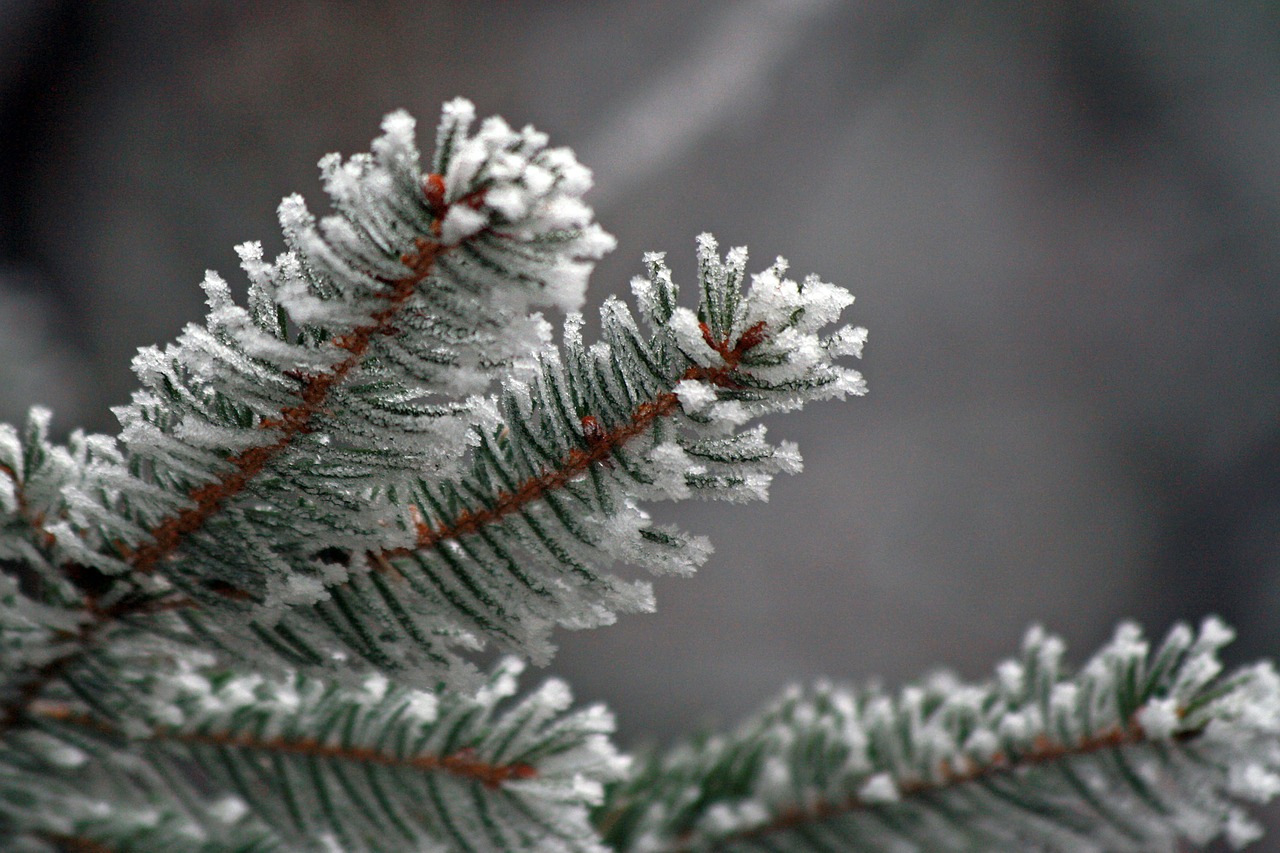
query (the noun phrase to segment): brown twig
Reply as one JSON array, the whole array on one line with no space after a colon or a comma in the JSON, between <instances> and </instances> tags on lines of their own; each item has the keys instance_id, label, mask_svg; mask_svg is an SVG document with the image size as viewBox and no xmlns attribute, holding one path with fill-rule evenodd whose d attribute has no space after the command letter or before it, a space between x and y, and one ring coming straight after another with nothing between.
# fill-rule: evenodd
<instances>
[{"instance_id":1,"label":"brown twig","mask_svg":"<svg viewBox=\"0 0 1280 853\"><path fill-rule=\"evenodd\" d=\"M416 523L417 540L413 546L384 551L374 559L380 567L390 565L389 559L406 556L415 551L434 547L440 543L474 533L486 525L500 520L563 486L589 469L591 465L607 461L615 450L645 431L658 419L672 414L680 402L675 392L667 392L639 405L625 422L606 431L592 415L584 419L584 434L588 447L573 450L552 468L526 480L510 492L500 492L488 508L475 511L467 510L444 523L433 527L420 517ZM762 322L746 329L736 342L715 340L706 324L699 324L706 343L722 357L722 364L714 367L690 366L680 380L699 380L722 386L732 386L732 374L748 351L762 342L767 336L766 325Z\"/></svg>"},{"instance_id":2,"label":"brown twig","mask_svg":"<svg viewBox=\"0 0 1280 853\"><path fill-rule=\"evenodd\" d=\"M197 530L299 436L309 431L314 417L323 411L333 388L360 364L374 338L398 333L392 321L431 272L438 257L453 247L419 236L413 250L400 257L410 274L390 282L391 289L382 295L387 304L371 315L370 322L329 341L348 355L325 373L296 375L300 403L282 409L276 417L262 420L257 427L278 432L273 442L245 450L229 459L231 469L213 482L189 491L193 506L160 522L151 531L151 542L133 551L119 542L116 546L133 569L147 574L175 552L187 535ZM28 706L92 644L107 625L127 616L188 605L184 602L158 608L153 600L125 600L111 608L99 609L95 590L86 592L86 611L91 615L72 639L73 649L24 674L10 690L11 696L0 708L0 734L19 724ZM447 206L436 196L443 179L429 175L422 191L435 216L432 232L447 213ZM482 193L474 193L456 202L474 206L482 200ZM229 588L221 593L235 599L243 592ZM18 483L15 472L3 465L6 474ZM72 577L77 566L69 565L62 568Z\"/></svg>"},{"instance_id":3,"label":"brown twig","mask_svg":"<svg viewBox=\"0 0 1280 853\"><path fill-rule=\"evenodd\" d=\"M990 778L1010 775L1024 769L1040 766L1065 759L1149 742L1147 734L1135 715L1127 725L1113 727L1084 738L1073 744L1061 744L1042 734L1035 741L1031 749L1014 757L998 750L984 765L958 770L945 761L939 766L936 779L897 781L897 789L902 799L934 793ZM763 825L718 839L714 846L731 845L737 842L754 840L801 826L879 807L892 807L892 803L873 803L856 796L840 801L824 801L805 807L797 806L782 812L773 820ZM687 853L693 840L691 833L685 833L667 853ZM1187 731L1174 736L1176 741L1185 742L1199 735L1200 731Z\"/></svg>"},{"instance_id":4,"label":"brown twig","mask_svg":"<svg viewBox=\"0 0 1280 853\"><path fill-rule=\"evenodd\" d=\"M403 757L366 747L349 747L324 744L313 738L287 738L281 736L263 739L248 733L218 732L186 732L170 727L154 728L144 739L155 741L173 741L302 756L432 772L441 771L457 777L477 782L490 789L497 789L509 781L536 778L539 773L535 767L526 763L494 764L480 760L472 748L464 748L444 756L425 754ZM44 718L113 735L120 734L114 727L92 716L74 711L62 703L41 703L32 705L32 713Z\"/></svg>"},{"instance_id":5,"label":"brown twig","mask_svg":"<svg viewBox=\"0 0 1280 853\"><path fill-rule=\"evenodd\" d=\"M188 496L193 503L192 507L164 520L151 531L151 542L125 556L138 571L151 572L159 562L172 554L187 535L202 527L209 518L218 512L226 501L238 493L297 437L310 431L313 418L324 409L332 391L363 359L375 336L393 335L397 331L392 321L414 293L417 286L431 274L436 258L448 247L424 238L419 238L415 250L401 258L402 263L411 270L411 274L394 282L391 291L382 295L388 304L370 316L371 322L333 339L330 344L349 354L325 373L296 375L302 386L296 391L301 403L280 410L277 417L264 419L258 424L259 430L277 430L276 440L269 444L253 447L230 458L231 469L214 482L192 489Z\"/></svg>"}]
</instances>

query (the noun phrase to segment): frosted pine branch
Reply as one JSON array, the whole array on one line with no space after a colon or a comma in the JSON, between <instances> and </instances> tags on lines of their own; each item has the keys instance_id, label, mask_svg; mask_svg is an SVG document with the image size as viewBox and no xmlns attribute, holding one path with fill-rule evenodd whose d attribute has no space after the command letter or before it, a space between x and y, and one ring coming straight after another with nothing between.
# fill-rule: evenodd
<instances>
[{"instance_id":1,"label":"frosted pine branch","mask_svg":"<svg viewBox=\"0 0 1280 853\"><path fill-rule=\"evenodd\" d=\"M658 572L689 573L711 552L705 541L672 528L654 528L637 499L762 499L774 474L799 470L799 456L793 444L769 445L763 427L739 428L750 419L815 400L864 392L862 378L837 360L860 351L864 331L847 327L822 334L852 299L845 291L812 278L799 283L785 278L781 260L745 286L746 250L734 249L723 262L707 234L699 242L699 289L703 297L696 311L677 307L677 290L660 256L649 257L650 275L634 283L652 334L643 336L627 308L612 299L601 309L603 341L587 348L580 339L580 318L569 317L562 352L543 350L538 371L528 380L510 379L498 402L498 421L475 428L470 465L461 478L417 479L411 489L416 536L412 544L369 554L339 555L354 562L346 583L330 586L328 600L283 615L276 629L288 631L295 654L320 656L307 638L330 636L383 672L401 672L423 658L448 673L466 666L451 646L467 649L485 640L538 661L548 660L552 627L592 628L613 621L615 613L652 609L652 596L647 583L625 582L607 573L613 562L624 561Z\"/></svg>"},{"instance_id":2,"label":"frosted pine branch","mask_svg":"<svg viewBox=\"0 0 1280 853\"><path fill-rule=\"evenodd\" d=\"M691 573L711 552L702 537L652 524L644 505L655 500L763 500L774 475L800 470L796 447L769 441L758 417L866 390L846 359L860 355L866 331L838 323L852 296L814 277L790 280L784 260L748 277L746 250L698 237L696 306L684 307L663 255L651 253L633 287L640 320L617 298L602 305L601 341L588 345L572 312L557 347L537 307L577 308L591 263L612 245L582 201L590 174L538 132L490 118L474 130L470 103L446 104L429 172L421 168L409 117L393 113L369 154L320 162L335 213L317 222L295 196L280 206L288 251L269 263L255 243L239 247L250 295L242 308L216 273L205 280L211 313L165 349L144 349L134 363L143 388L120 410L120 437L73 435L64 447L48 439L49 412L35 409L22 430L0 425L0 849L45 853L448 850L683 853L698 850L1172 850L1179 840L1247 842L1257 832L1240 805L1280 792L1280 681L1267 663L1224 676L1216 654L1230 633L1212 619L1197 634L1178 627L1154 654L1131 626L1075 674L1061 665L1062 643L1039 632L985 684L938 676L894 695L826 686L791 692L732 734L702 739L633 766L608 743L613 718L600 707L570 711L568 688L556 681L516 699L514 658L481 675L470 653L488 644L541 664L551 657L553 629L594 627L654 605L649 585L614 574L619 563L656 573Z\"/></svg>"},{"instance_id":3,"label":"frosted pine branch","mask_svg":"<svg viewBox=\"0 0 1280 853\"><path fill-rule=\"evenodd\" d=\"M327 546L386 546L404 526L386 492L397 480L455 464L477 412L466 396L483 389L503 365L527 359L545 336L544 323L524 315L530 304L578 304L588 266L612 241L589 222L591 212L576 198L590 186L589 176L565 151L545 149L546 137L529 129L517 134L495 119L468 137L471 105L457 101L445 110L435 174L420 174L410 118L400 113L389 117L371 155L321 161L325 183L339 213L316 223L296 196L283 202L281 220L291 251L269 266L255 245L240 249L251 282L250 309L236 307L216 275L205 282L212 310L207 327L191 326L175 346L141 353L134 366L147 387L120 414L129 464L149 467L146 490L120 496L150 540L121 555L125 565L145 573L173 555L165 574L189 595L216 604L201 582L213 576L272 608L314 600L328 578L310 555ZM227 554L219 540L264 527L276 571L264 570L260 553L250 565ZM289 506L289 526L271 523L273 509Z\"/></svg>"},{"instance_id":4,"label":"frosted pine branch","mask_svg":"<svg viewBox=\"0 0 1280 853\"><path fill-rule=\"evenodd\" d=\"M89 615L78 645L95 645L125 617L151 611L156 595L201 608L170 636L198 629L207 640L226 633L227 623L208 612L251 610L254 624L272 623L283 609L313 603L346 573L315 556L331 548L388 548L412 540L412 519L396 496L396 483L459 464L470 427L491 418L491 404L473 395L505 372L519 371L546 339L546 326L531 305L577 306L592 260L612 246L579 199L591 178L566 149L547 149L545 136L529 128L517 133L493 118L471 135L472 107L463 100L446 105L431 175L420 173L411 118L390 115L370 155L322 160L324 180L338 213L317 223L296 196L281 204L281 217L290 251L270 265L252 243L239 250L251 283L247 310L232 303L227 285L212 272L204 283L211 309L206 325L190 325L174 346L141 351L134 366L145 386L119 414L123 427L119 445L103 436L79 440L89 451L76 457L35 435L8 455L41 455L64 461L56 514L33 511L17 479L19 468L5 462L12 535L5 542L35 544L43 570ZM53 679L74 663L75 651L3 689L5 726ZM264 651L261 629L232 633L222 645L252 658Z\"/></svg>"},{"instance_id":5,"label":"frosted pine branch","mask_svg":"<svg viewBox=\"0 0 1280 853\"><path fill-rule=\"evenodd\" d=\"M161 676L137 673L126 700L92 710L75 700L36 703L34 728L11 737L8 767L33 790L55 791L67 786L68 770L86 780L66 802L97 801L83 819L50 818L43 809L0 809L0 827L11 833L52 834L102 844L135 830L139 811L160 818L187 810L197 815L196 840L224 829L220 816L236 814L237 832L256 832L292 850L324 849L323 838L333 839L345 851L423 849L603 851L588 820L588 809L601 801L604 783L618 781L627 765L608 742L613 718L599 706L570 712L568 688L556 680L514 701L518 661L499 664L475 695L404 690L376 675L356 689L300 677L280 680L213 670L189 663Z\"/></svg>"},{"instance_id":6,"label":"frosted pine branch","mask_svg":"<svg viewBox=\"0 0 1280 853\"><path fill-rule=\"evenodd\" d=\"M733 733L696 741L655 759L615 790L598 817L604 836L619 851L711 851L945 850L1172 851L1180 838L1201 845L1221 834L1240 846L1259 834L1239 802L1265 802L1280 790L1280 679L1268 664L1224 675L1216 653L1232 636L1221 623L1209 619L1197 634L1179 625L1153 653L1134 626L1126 626L1074 675L1062 663L1063 643L1035 629L1028 634L1021 657L1001 665L988 683L966 684L944 674L890 695L875 689L860 692L823 684L810 691L792 691Z\"/></svg>"}]
</instances>

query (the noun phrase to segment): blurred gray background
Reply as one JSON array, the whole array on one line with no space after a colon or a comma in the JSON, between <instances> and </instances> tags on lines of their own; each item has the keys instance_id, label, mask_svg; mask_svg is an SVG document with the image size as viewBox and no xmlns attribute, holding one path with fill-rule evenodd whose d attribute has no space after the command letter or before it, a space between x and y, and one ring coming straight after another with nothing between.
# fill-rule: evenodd
<instances>
[{"instance_id":1,"label":"blurred gray background","mask_svg":"<svg viewBox=\"0 0 1280 853\"><path fill-rule=\"evenodd\" d=\"M785 683L818 675L897 682L942 664L979 677L1037 621L1065 635L1082 656L1129 616L1162 633L1172 621L1217 611L1240 628L1237 658L1280 652L1280 239L1280 7L1273 3L1113 2L363 2L112 2L0 0L0 415L13 421L34 401L54 406L58 428L115 429L108 407L128 399L130 354L204 315L198 283L207 267L240 281L232 245L253 238L278 251L277 200L296 189L323 209L314 163L326 151L365 151L383 113L404 106L420 118L426 149L441 101L460 94L517 125L532 122L595 169L597 216L620 244L594 276L588 312L607 294L625 292L645 250L665 249L680 281L692 281L694 235L710 229L727 245L749 244L757 270L778 254L858 294L851 317L872 330L864 366L870 396L778 419L772 433L801 443L806 473L777 482L768 505L659 507L658 514L710 535L718 551L697 578L658 580L659 610L601 631L565 635L551 670L570 679L581 699L604 699L618 711L624 742L667 737L712 720L733 721Z\"/></svg>"}]
</instances>

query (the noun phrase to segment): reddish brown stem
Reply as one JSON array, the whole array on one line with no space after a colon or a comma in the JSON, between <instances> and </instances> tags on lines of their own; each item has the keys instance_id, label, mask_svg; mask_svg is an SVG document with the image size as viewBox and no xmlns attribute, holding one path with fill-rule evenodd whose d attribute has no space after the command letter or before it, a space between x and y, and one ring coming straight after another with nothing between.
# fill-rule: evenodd
<instances>
[{"instance_id":1,"label":"reddish brown stem","mask_svg":"<svg viewBox=\"0 0 1280 853\"><path fill-rule=\"evenodd\" d=\"M538 769L526 763L494 764L479 760L473 749L464 748L445 756L426 754L401 757L371 748L327 745L312 738L292 738L278 737L263 739L247 733L215 732L185 732L168 727L158 727L147 736L147 740L203 744L242 749L411 769L429 772L442 771L457 777L477 782L490 789L497 789L509 781L536 778ZM89 715L79 713L60 703L36 703L31 710L39 716L67 724L111 734L117 734L115 728Z\"/></svg>"},{"instance_id":2,"label":"reddish brown stem","mask_svg":"<svg viewBox=\"0 0 1280 853\"><path fill-rule=\"evenodd\" d=\"M1128 725L1109 728L1070 745L1057 742L1042 734L1036 740L1031 750L1012 758L1002 752L995 753L986 764L959 771L946 762L938 767L938 779L897 781L897 788L903 798L943 791L961 785L1000 776L1066 759L1148 742L1147 734L1138 722L1136 713ZM852 796L846 800L821 802L807 807L797 807L784 811L770 823L719 839L717 846L758 839L810 823L822 821L874 808L880 805ZM690 848L691 836L685 835L669 853L684 853ZM1198 735L1199 731L1190 731L1174 736L1179 741L1189 740Z\"/></svg>"},{"instance_id":3,"label":"reddish brown stem","mask_svg":"<svg viewBox=\"0 0 1280 853\"><path fill-rule=\"evenodd\" d=\"M402 257L402 262L412 271L410 275L394 282L391 290L384 295L387 305L370 316L370 322L332 340L331 344L349 354L327 372L300 376L299 404L282 409L276 417L261 420L259 428L279 432L274 442L245 450L229 459L231 468L214 482L193 489L188 496L193 503L192 507L164 520L151 531L151 542L126 555L128 560L139 571L151 573L159 562L172 554L186 536L198 529L232 497L238 493L297 437L310 431L314 417L323 411L333 389L362 361L374 337L394 334L396 330L392 321L414 293L416 288L430 273L438 256L444 249L440 244L419 237L415 251Z\"/></svg>"},{"instance_id":4,"label":"reddish brown stem","mask_svg":"<svg viewBox=\"0 0 1280 853\"><path fill-rule=\"evenodd\" d=\"M348 355L324 374L297 374L299 403L282 409L277 416L259 421L259 429L278 431L275 441L245 450L229 459L230 469L213 482L189 491L192 507L166 519L151 530L151 541L134 551L119 542L116 547L138 572L152 572L161 561L172 555L188 535L197 530L299 436L311 430L314 417L323 411L332 390L361 362L375 337L396 334L393 319L411 298L417 286L431 274L438 256L451 248L426 237L417 238L414 249L400 258L410 273L394 282L383 296L387 304L370 316L370 322L330 341ZM28 706L88 648L107 624L126 616L161 609L154 601L136 601L100 611L96 606L96 595L89 594L86 609L93 618L81 625L72 650L24 674L12 691L12 696L0 709L0 734L19 723ZM432 196L440 177L428 176L422 189L437 223L447 214L447 207ZM219 592L233 599L245 593L230 587ZM460 201L473 205L482 200L482 194L473 194ZM3 472L18 482L14 471L3 465ZM75 566L63 568L70 574Z\"/></svg>"},{"instance_id":5,"label":"reddish brown stem","mask_svg":"<svg viewBox=\"0 0 1280 853\"><path fill-rule=\"evenodd\" d=\"M675 392L668 392L638 406L627 421L606 431L593 415L584 420L584 433L589 447L573 450L555 466L525 481L512 491L498 493L490 508L474 511L468 510L445 522L434 527L419 519L416 525L417 538L414 546L384 551L375 559L381 567L389 564L387 559L406 556L416 550L431 548L442 542L474 533L486 525L496 522L559 489L597 463L606 462L615 450L644 432L658 419L672 414L680 403ZM746 353L765 339L767 331L762 321L746 330L736 342L715 341L705 323L700 326L707 344L721 356L723 363L714 367L692 366L681 376L681 380L699 380L722 386L732 385L732 375Z\"/></svg>"}]
</instances>

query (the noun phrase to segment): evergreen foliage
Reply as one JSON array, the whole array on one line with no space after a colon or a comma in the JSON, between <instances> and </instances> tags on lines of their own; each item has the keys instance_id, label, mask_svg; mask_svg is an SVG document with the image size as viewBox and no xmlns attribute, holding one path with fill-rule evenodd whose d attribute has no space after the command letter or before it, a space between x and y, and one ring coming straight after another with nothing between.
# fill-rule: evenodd
<instances>
[{"instance_id":1,"label":"evergreen foliage","mask_svg":"<svg viewBox=\"0 0 1280 853\"><path fill-rule=\"evenodd\" d=\"M1217 620L1207 620L1198 635L1181 624L1154 653L1134 625L1127 625L1076 674L1063 667L1063 642L1035 628L1028 634L1020 657L1002 664L990 681L969 685L944 672L891 696L880 689L852 690L822 683L808 691L792 689L733 733L699 739L655 757L612 791L599 819L614 850L1021 850L1122 851L1176 850L1179 838L1203 844L1224 830L1237 845L1254 839L1260 830L1227 795L1264 802L1280 788L1275 708L1280 699L1280 679L1268 664L1223 677L1217 652L1232 634Z\"/></svg>"},{"instance_id":2,"label":"evergreen foliage","mask_svg":"<svg viewBox=\"0 0 1280 853\"><path fill-rule=\"evenodd\" d=\"M601 307L601 340L586 345L577 309L591 264L613 245L582 200L591 177L567 149L548 148L545 135L491 118L476 127L469 102L446 104L429 172L422 169L409 116L392 114L369 154L320 161L334 213L317 221L296 196L280 205L287 252L269 263L256 243L239 247L250 290L242 308L216 273L205 278L210 314L167 347L143 349L133 363L142 387L118 412L120 436L75 435L63 446L49 440L47 412L35 409L22 429L0 426L0 849L44 851L520 851L1172 849L1176 839L1248 841L1256 833L1237 800L1265 800L1280 789L1280 682L1267 664L1223 676L1216 654L1229 632L1216 622L1175 630L1154 654L1129 626L1075 675L1062 667L1060 642L1033 631L1020 658L980 685L939 676L893 695L825 686L790 693L737 730L633 763L610 745L611 717L602 707L574 710L560 681L516 697L520 661L548 662L554 628L589 628L654 606L649 585L614 574L616 564L687 575L711 553L703 538L649 521L644 502L696 498L763 500L773 475L800 470L797 448L769 442L759 417L866 390L845 359L861 354L865 330L838 324L852 296L814 277L792 280L782 259L750 277L744 248L722 254L709 234L698 238L696 307L686 307L661 253L632 284L639 317L616 298ZM538 308L569 310L558 347ZM486 674L471 659L486 645L510 654Z\"/></svg>"}]
</instances>

